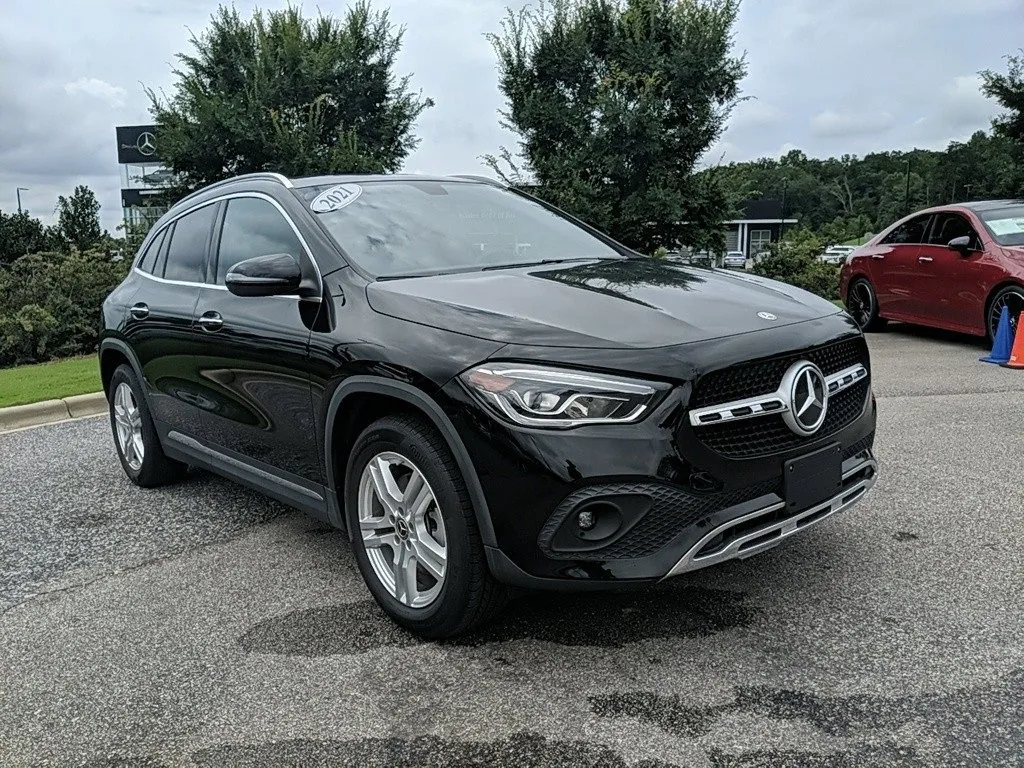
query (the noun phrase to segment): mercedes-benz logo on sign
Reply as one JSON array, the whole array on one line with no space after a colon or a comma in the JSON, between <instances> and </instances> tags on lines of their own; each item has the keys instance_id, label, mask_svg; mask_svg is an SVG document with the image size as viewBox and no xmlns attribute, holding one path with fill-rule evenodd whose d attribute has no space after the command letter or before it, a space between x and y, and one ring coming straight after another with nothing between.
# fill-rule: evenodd
<instances>
[{"instance_id":1,"label":"mercedes-benz logo on sign","mask_svg":"<svg viewBox=\"0 0 1024 768\"><path fill-rule=\"evenodd\" d=\"M155 137L152 133L147 131L140 134L137 139L136 143L136 147L140 154L148 157L156 153L156 146Z\"/></svg>"},{"instance_id":2,"label":"mercedes-benz logo on sign","mask_svg":"<svg viewBox=\"0 0 1024 768\"><path fill-rule=\"evenodd\" d=\"M793 432L802 436L810 436L819 430L826 418L828 399L828 389L824 375L818 367L805 359L796 363L788 369L784 377L780 391L788 398L789 407L783 414L784 421Z\"/></svg>"}]
</instances>

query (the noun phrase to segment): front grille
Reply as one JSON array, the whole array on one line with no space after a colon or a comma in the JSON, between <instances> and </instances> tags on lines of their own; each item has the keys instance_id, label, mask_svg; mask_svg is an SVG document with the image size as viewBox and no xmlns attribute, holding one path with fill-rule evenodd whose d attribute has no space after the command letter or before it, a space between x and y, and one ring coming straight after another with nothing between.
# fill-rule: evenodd
<instances>
[{"instance_id":1,"label":"front grille","mask_svg":"<svg viewBox=\"0 0 1024 768\"><path fill-rule=\"evenodd\" d=\"M827 376L860 363L867 367L869 360L866 343L862 337L856 337L805 352L795 353L771 359L744 363L708 373L700 378L694 386L690 407L699 408L754 397L775 391L781 383L784 374L792 364L800 360L808 360L816 364Z\"/></svg>"},{"instance_id":2,"label":"front grille","mask_svg":"<svg viewBox=\"0 0 1024 768\"><path fill-rule=\"evenodd\" d=\"M709 514L770 493L782 494L782 481L778 478L741 489L708 494L697 495L666 485L643 483L627 483L608 486L593 486L573 494L563 501L549 519L540 534L538 544L547 555L555 559L584 561L640 558L653 554L665 546L681 532ZM604 548L583 552L565 552L552 549L551 541L557 529L583 500L617 494L634 494L648 496L651 500L651 508L627 533Z\"/></svg>"},{"instance_id":3,"label":"front grille","mask_svg":"<svg viewBox=\"0 0 1024 768\"><path fill-rule=\"evenodd\" d=\"M817 433L809 437L799 436L786 426L781 415L771 415L745 420L700 426L696 428L696 435L707 447L724 457L735 459L753 458L786 451L829 436L845 428L861 414L870 386L866 378L829 398L826 419ZM695 385L691 405L696 408L768 394L777 389L786 371L795 362L806 359L818 365L826 376L860 363L868 368L869 360L865 341L859 337L805 352L735 366L706 374Z\"/></svg>"}]
</instances>

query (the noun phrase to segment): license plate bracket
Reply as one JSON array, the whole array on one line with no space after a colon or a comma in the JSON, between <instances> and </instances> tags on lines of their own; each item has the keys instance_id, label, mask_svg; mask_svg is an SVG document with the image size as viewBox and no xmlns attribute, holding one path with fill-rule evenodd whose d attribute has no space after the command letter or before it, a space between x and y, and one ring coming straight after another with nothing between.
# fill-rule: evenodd
<instances>
[{"instance_id":1,"label":"license plate bracket","mask_svg":"<svg viewBox=\"0 0 1024 768\"><path fill-rule=\"evenodd\" d=\"M797 512L838 495L842 487L842 450L840 444L835 443L812 453L786 461L784 465L784 489L787 507L787 512Z\"/></svg>"}]
</instances>

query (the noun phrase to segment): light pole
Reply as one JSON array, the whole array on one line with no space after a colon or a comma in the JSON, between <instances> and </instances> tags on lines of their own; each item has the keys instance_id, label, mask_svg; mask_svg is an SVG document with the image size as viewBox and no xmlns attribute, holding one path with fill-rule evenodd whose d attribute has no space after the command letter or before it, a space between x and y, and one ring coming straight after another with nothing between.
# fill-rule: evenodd
<instances>
[{"instance_id":1,"label":"light pole","mask_svg":"<svg viewBox=\"0 0 1024 768\"><path fill-rule=\"evenodd\" d=\"M29 188L25 188L17 187L16 189L18 212L20 214L22 213L22 209L20 193L22 191L29 191Z\"/></svg>"},{"instance_id":2,"label":"light pole","mask_svg":"<svg viewBox=\"0 0 1024 768\"><path fill-rule=\"evenodd\" d=\"M786 205L786 200L788 181L788 177L784 176L782 179L781 218L779 235L780 247L785 231Z\"/></svg>"}]
</instances>

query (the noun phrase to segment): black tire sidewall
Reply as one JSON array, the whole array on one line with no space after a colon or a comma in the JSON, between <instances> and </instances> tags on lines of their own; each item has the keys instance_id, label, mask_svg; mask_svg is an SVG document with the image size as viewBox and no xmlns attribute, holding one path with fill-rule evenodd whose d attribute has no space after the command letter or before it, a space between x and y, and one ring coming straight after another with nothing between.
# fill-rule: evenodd
<instances>
[{"instance_id":1,"label":"black tire sidewall","mask_svg":"<svg viewBox=\"0 0 1024 768\"><path fill-rule=\"evenodd\" d=\"M460 476L453 476L436 449L417 435L399 427L399 420L388 417L376 422L364 431L355 443L346 472L345 499L346 521L352 534L354 554L363 577L375 600L402 624L415 631L442 625L458 623L470 600L470 586L477 575L470 572L473 561L470 550L474 543L474 532L470 530L472 510L466 508L464 484ZM405 457L422 472L432 490L445 526L447 542L447 558L445 578L440 594L431 604L422 608L411 608L404 605L389 593L373 571L362 542L358 518L358 498L360 478L365 467L372 458L383 451L392 451Z\"/></svg>"}]
</instances>

